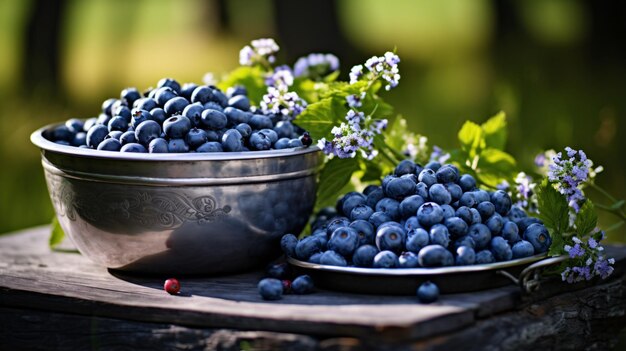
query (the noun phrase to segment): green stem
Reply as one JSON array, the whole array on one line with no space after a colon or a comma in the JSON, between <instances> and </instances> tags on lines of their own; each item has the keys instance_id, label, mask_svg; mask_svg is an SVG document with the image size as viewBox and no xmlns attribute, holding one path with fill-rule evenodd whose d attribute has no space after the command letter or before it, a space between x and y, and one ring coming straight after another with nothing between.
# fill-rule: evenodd
<instances>
[{"instance_id":1,"label":"green stem","mask_svg":"<svg viewBox=\"0 0 626 351\"><path fill-rule=\"evenodd\" d=\"M605 230L605 232L610 232L617 229L622 226L625 222L624 221L620 221L620 222L615 223Z\"/></svg>"},{"instance_id":2,"label":"green stem","mask_svg":"<svg viewBox=\"0 0 626 351\"><path fill-rule=\"evenodd\" d=\"M589 183L590 186L602 194L614 203L618 200L611 195L605 190L601 187L594 183Z\"/></svg>"},{"instance_id":3,"label":"green stem","mask_svg":"<svg viewBox=\"0 0 626 351\"><path fill-rule=\"evenodd\" d=\"M602 204L594 203L595 207L597 207L597 208L613 214L618 217L623 221L626 221L626 216L621 210L607 206Z\"/></svg>"}]
</instances>

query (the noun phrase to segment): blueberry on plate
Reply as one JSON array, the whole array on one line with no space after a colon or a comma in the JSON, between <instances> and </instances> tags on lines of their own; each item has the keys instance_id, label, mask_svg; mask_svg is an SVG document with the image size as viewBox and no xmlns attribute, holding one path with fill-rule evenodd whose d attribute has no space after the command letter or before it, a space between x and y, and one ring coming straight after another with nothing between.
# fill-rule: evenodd
<instances>
[{"instance_id":1,"label":"blueberry on plate","mask_svg":"<svg viewBox=\"0 0 626 351\"><path fill-rule=\"evenodd\" d=\"M192 127L202 127L201 115L204 110L204 106L199 103L193 103L186 106L181 114L186 117L191 121Z\"/></svg>"},{"instance_id":2,"label":"blueberry on plate","mask_svg":"<svg viewBox=\"0 0 626 351\"><path fill-rule=\"evenodd\" d=\"M505 239L511 244L518 242L521 239L519 235L519 228L514 222L505 220L505 222L502 228L501 232L501 236Z\"/></svg>"},{"instance_id":3,"label":"blueberry on plate","mask_svg":"<svg viewBox=\"0 0 626 351\"><path fill-rule=\"evenodd\" d=\"M448 183L453 183L457 181L459 176L459 171L455 166L451 165L444 165L438 169L435 174L438 182L443 184Z\"/></svg>"},{"instance_id":4,"label":"blueberry on plate","mask_svg":"<svg viewBox=\"0 0 626 351\"><path fill-rule=\"evenodd\" d=\"M228 105L239 109L244 111L248 111L250 109L251 105L249 100L247 96L243 95L235 95L228 100Z\"/></svg>"},{"instance_id":5,"label":"blueberry on plate","mask_svg":"<svg viewBox=\"0 0 626 351\"><path fill-rule=\"evenodd\" d=\"M139 109L149 111L159 106L156 100L152 98L140 98L133 103L133 109Z\"/></svg>"},{"instance_id":6,"label":"blueberry on plate","mask_svg":"<svg viewBox=\"0 0 626 351\"><path fill-rule=\"evenodd\" d=\"M296 138L292 139L290 139L288 144L288 148L294 148L303 147L304 145L300 139Z\"/></svg>"},{"instance_id":7,"label":"blueberry on plate","mask_svg":"<svg viewBox=\"0 0 626 351\"><path fill-rule=\"evenodd\" d=\"M223 150L221 143L213 141L210 141L203 144L196 149L196 152L202 153L213 152L222 152Z\"/></svg>"},{"instance_id":8,"label":"blueberry on plate","mask_svg":"<svg viewBox=\"0 0 626 351\"><path fill-rule=\"evenodd\" d=\"M297 237L293 234L285 234L281 239L281 240L280 244L283 251L287 256L291 257L295 257L295 249L298 242L298 241Z\"/></svg>"},{"instance_id":9,"label":"blueberry on plate","mask_svg":"<svg viewBox=\"0 0 626 351\"><path fill-rule=\"evenodd\" d=\"M200 86L195 89L191 95L191 102L196 103L194 102L198 102L204 104L205 104L213 100L213 89L207 86Z\"/></svg>"},{"instance_id":10,"label":"blueberry on plate","mask_svg":"<svg viewBox=\"0 0 626 351\"><path fill-rule=\"evenodd\" d=\"M261 130L262 129L271 129L273 128L273 124L271 120L268 116L256 114L254 114L249 118L249 122L248 122L253 129Z\"/></svg>"},{"instance_id":11,"label":"blueberry on plate","mask_svg":"<svg viewBox=\"0 0 626 351\"><path fill-rule=\"evenodd\" d=\"M83 132L79 132L77 133L76 133L70 143L73 146L77 146L86 145L86 137L87 133Z\"/></svg>"},{"instance_id":12,"label":"blueberry on plate","mask_svg":"<svg viewBox=\"0 0 626 351\"><path fill-rule=\"evenodd\" d=\"M429 168L425 168L419 173L418 178L419 182L423 182L424 183L429 187L437 183L437 178L435 174L435 171Z\"/></svg>"},{"instance_id":13,"label":"blueberry on plate","mask_svg":"<svg viewBox=\"0 0 626 351\"><path fill-rule=\"evenodd\" d=\"M327 265L337 266L341 266L343 267L347 266L347 263L344 257L336 252L332 250L328 250L321 254L322 255L320 259L320 264Z\"/></svg>"},{"instance_id":14,"label":"blueberry on plate","mask_svg":"<svg viewBox=\"0 0 626 351\"><path fill-rule=\"evenodd\" d=\"M458 265L472 265L474 264L476 259L476 255L474 249L470 247L466 246L459 246L456 250L457 255L455 260L455 264Z\"/></svg>"},{"instance_id":15,"label":"blueberry on plate","mask_svg":"<svg viewBox=\"0 0 626 351\"><path fill-rule=\"evenodd\" d=\"M492 237L491 232L487 226L480 223L471 225L468 229L468 236L474 240L475 244L475 249L481 250L487 247Z\"/></svg>"},{"instance_id":16,"label":"blueberry on plate","mask_svg":"<svg viewBox=\"0 0 626 351\"><path fill-rule=\"evenodd\" d=\"M156 90L154 95L154 99L158 105L162 107L170 100L178 96L178 95L174 90L169 87L161 87Z\"/></svg>"},{"instance_id":17,"label":"blueberry on plate","mask_svg":"<svg viewBox=\"0 0 626 351\"><path fill-rule=\"evenodd\" d=\"M528 257L532 256L534 253L534 249L533 245L529 242L525 240L521 240L512 245L512 255L513 259L516 259Z\"/></svg>"},{"instance_id":18,"label":"blueberry on plate","mask_svg":"<svg viewBox=\"0 0 626 351\"><path fill-rule=\"evenodd\" d=\"M288 121L281 121L277 122L273 129L277 134L279 138L291 138L294 133L294 127L292 123Z\"/></svg>"},{"instance_id":19,"label":"blueberry on plate","mask_svg":"<svg viewBox=\"0 0 626 351\"><path fill-rule=\"evenodd\" d=\"M273 145L278 139L278 134L272 129L268 129L267 128L259 130L259 132L265 134L270 140Z\"/></svg>"},{"instance_id":20,"label":"blueberry on plate","mask_svg":"<svg viewBox=\"0 0 626 351\"><path fill-rule=\"evenodd\" d=\"M177 96L167 101L164 106L163 109L166 113L169 116L182 114L185 108L186 107L190 104L188 100L183 97L179 96Z\"/></svg>"},{"instance_id":21,"label":"blueberry on plate","mask_svg":"<svg viewBox=\"0 0 626 351\"><path fill-rule=\"evenodd\" d=\"M527 215L524 210L520 208L517 206L512 206L511 211L510 209L509 213L505 216L512 221L516 221L521 219L527 217Z\"/></svg>"},{"instance_id":22,"label":"blueberry on plate","mask_svg":"<svg viewBox=\"0 0 626 351\"><path fill-rule=\"evenodd\" d=\"M543 225L543 222L537 218L533 217L524 217L514 222L518 225L519 233L524 233L529 226L533 224L539 224Z\"/></svg>"},{"instance_id":23,"label":"blueberry on plate","mask_svg":"<svg viewBox=\"0 0 626 351\"><path fill-rule=\"evenodd\" d=\"M358 234L354 229L350 227L345 226L336 229L331 235L328 244L328 248L344 256L349 257L353 254L357 247L359 240Z\"/></svg>"},{"instance_id":24,"label":"blueberry on plate","mask_svg":"<svg viewBox=\"0 0 626 351\"><path fill-rule=\"evenodd\" d=\"M132 106L135 101L141 98L141 95L137 88L133 87L129 87L122 90L120 96L121 100L123 100L128 106Z\"/></svg>"},{"instance_id":25,"label":"blueberry on plate","mask_svg":"<svg viewBox=\"0 0 626 351\"><path fill-rule=\"evenodd\" d=\"M122 134L119 139L122 145L124 145L130 143L137 143L137 140L135 136L135 131L127 131Z\"/></svg>"},{"instance_id":26,"label":"blueberry on plate","mask_svg":"<svg viewBox=\"0 0 626 351\"><path fill-rule=\"evenodd\" d=\"M250 138L250 137L252 133L252 128L246 123L240 123L234 128L238 131L239 131L243 138L246 139Z\"/></svg>"},{"instance_id":27,"label":"blueberry on plate","mask_svg":"<svg viewBox=\"0 0 626 351\"><path fill-rule=\"evenodd\" d=\"M237 152L243 150L242 137L240 133L235 129L229 129L222 135L221 142L223 150L229 152Z\"/></svg>"},{"instance_id":28,"label":"blueberry on plate","mask_svg":"<svg viewBox=\"0 0 626 351\"><path fill-rule=\"evenodd\" d=\"M409 252L403 252L398 258L398 267L401 268L415 268L419 266L419 263L417 255L412 252L408 251Z\"/></svg>"},{"instance_id":29,"label":"blueberry on plate","mask_svg":"<svg viewBox=\"0 0 626 351\"><path fill-rule=\"evenodd\" d=\"M181 92L181 87L180 85L175 79L171 78L161 78L157 84L157 88L166 87L168 87L175 91L177 94Z\"/></svg>"},{"instance_id":30,"label":"blueberry on plate","mask_svg":"<svg viewBox=\"0 0 626 351\"><path fill-rule=\"evenodd\" d=\"M138 143L129 143L124 145L123 145L120 150L121 152L140 153L147 153L147 149L142 145Z\"/></svg>"},{"instance_id":31,"label":"blueberry on plate","mask_svg":"<svg viewBox=\"0 0 626 351\"><path fill-rule=\"evenodd\" d=\"M372 214L368 220L375 228L377 228L381 225L386 222L392 221L393 219L385 212L377 211Z\"/></svg>"},{"instance_id":32,"label":"blueberry on plate","mask_svg":"<svg viewBox=\"0 0 626 351\"><path fill-rule=\"evenodd\" d=\"M308 260L308 262L316 264L320 264L321 256L322 256L322 252L317 252L310 256L310 257Z\"/></svg>"},{"instance_id":33,"label":"blueberry on plate","mask_svg":"<svg viewBox=\"0 0 626 351\"><path fill-rule=\"evenodd\" d=\"M485 221L491 217L495 212L495 208L494 204L489 201L483 201L476 206L476 208L480 214L483 221Z\"/></svg>"},{"instance_id":34,"label":"blueberry on plate","mask_svg":"<svg viewBox=\"0 0 626 351\"><path fill-rule=\"evenodd\" d=\"M81 119L73 118L66 121L65 124L69 131L73 133L83 132L84 130L84 123Z\"/></svg>"},{"instance_id":35,"label":"blueberry on plate","mask_svg":"<svg viewBox=\"0 0 626 351\"><path fill-rule=\"evenodd\" d=\"M146 120L138 125L135 130L135 137L137 141L143 145L148 145L151 141L160 137L161 133L161 129L160 125L156 122L151 120Z\"/></svg>"},{"instance_id":36,"label":"blueberry on plate","mask_svg":"<svg viewBox=\"0 0 626 351\"><path fill-rule=\"evenodd\" d=\"M260 132L253 132L250 137L249 143L252 150L268 150L272 147L272 142L270 138L266 133Z\"/></svg>"},{"instance_id":37,"label":"blueberry on plate","mask_svg":"<svg viewBox=\"0 0 626 351\"><path fill-rule=\"evenodd\" d=\"M136 128L138 125L147 120L150 120L152 117L148 111L140 109L133 109L132 111L131 124L132 127Z\"/></svg>"},{"instance_id":38,"label":"blueberry on plate","mask_svg":"<svg viewBox=\"0 0 626 351\"><path fill-rule=\"evenodd\" d=\"M441 224L434 224L430 229L429 233L430 243L440 245L444 247L448 246L450 242L450 236L448 230L446 226Z\"/></svg>"},{"instance_id":39,"label":"blueberry on plate","mask_svg":"<svg viewBox=\"0 0 626 351\"><path fill-rule=\"evenodd\" d=\"M430 235L425 229L421 228L417 228L412 230L407 233L406 246L406 250L410 251L414 253L419 253L422 248L430 244Z\"/></svg>"},{"instance_id":40,"label":"blueberry on plate","mask_svg":"<svg viewBox=\"0 0 626 351\"><path fill-rule=\"evenodd\" d=\"M421 225L428 228L435 224L443 222L444 216L443 211L439 205L433 202L428 202L419 207L417 213L417 217Z\"/></svg>"},{"instance_id":41,"label":"blueberry on plate","mask_svg":"<svg viewBox=\"0 0 626 351\"><path fill-rule=\"evenodd\" d=\"M274 144L274 148L278 150L283 149L289 148L289 143L290 139L286 138L281 138Z\"/></svg>"},{"instance_id":42,"label":"blueberry on plate","mask_svg":"<svg viewBox=\"0 0 626 351\"><path fill-rule=\"evenodd\" d=\"M508 193L502 190L496 190L491 196L491 201L495 206L495 211L501 215L505 217L510 210L512 206L512 201Z\"/></svg>"},{"instance_id":43,"label":"blueberry on plate","mask_svg":"<svg viewBox=\"0 0 626 351\"><path fill-rule=\"evenodd\" d=\"M410 179L406 178L394 178L388 182L384 188L386 195L391 198L398 200L400 200L407 196L411 195L415 193L415 189L416 183Z\"/></svg>"},{"instance_id":44,"label":"blueberry on plate","mask_svg":"<svg viewBox=\"0 0 626 351\"><path fill-rule=\"evenodd\" d=\"M161 138L156 138L152 140L151 140L148 146L148 152L151 153L168 153L169 151L168 147L168 143L165 139Z\"/></svg>"},{"instance_id":45,"label":"blueberry on plate","mask_svg":"<svg viewBox=\"0 0 626 351\"><path fill-rule=\"evenodd\" d=\"M206 131L195 127L191 129L185 137L185 139L190 148L190 149L194 150L205 143L208 142L208 137Z\"/></svg>"},{"instance_id":46,"label":"blueberry on plate","mask_svg":"<svg viewBox=\"0 0 626 351\"><path fill-rule=\"evenodd\" d=\"M476 181L473 176L472 176L468 174L464 174L459 178L458 183L462 190L465 192L471 191L475 189L476 185Z\"/></svg>"},{"instance_id":47,"label":"blueberry on plate","mask_svg":"<svg viewBox=\"0 0 626 351\"><path fill-rule=\"evenodd\" d=\"M311 277L307 275L301 275L294 279L291 286L292 290L295 294L308 294L314 291L314 285L313 281Z\"/></svg>"},{"instance_id":48,"label":"blueberry on plate","mask_svg":"<svg viewBox=\"0 0 626 351\"><path fill-rule=\"evenodd\" d=\"M454 247L457 248L461 246L465 246L475 249L476 245L474 240L468 235L464 235L466 236L461 237L454 242Z\"/></svg>"},{"instance_id":49,"label":"blueberry on plate","mask_svg":"<svg viewBox=\"0 0 626 351\"><path fill-rule=\"evenodd\" d=\"M391 218L395 220L396 219L400 218L400 211L399 207L400 203L394 199L388 198L382 198L376 205L375 210L378 212L383 212L387 214Z\"/></svg>"},{"instance_id":50,"label":"blueberry on plate","mask_svg":"<svg viewBox=\"0 0 626 351\"><path fill-rule=\"evenodd\" d=\"M511 260L512 256L512 252L511 248L506 240L500 236L496 236L491 240L490 247L494 257L498 261L506 261Z\"/></svg>"},{"instance_id":51,"label":"blueberry on plate","mask_svg":"<svg viewBox=\"0 0 626 351\"><path fill-rule=\"evenodd\" d=\"M266 278L261 280L258 284L258 289L259 293L264 300L277 300L281 298L283 293L283 286L281 281L277 279L271 278Z\"/></svg>"},{"instance_id":52,"label":"blueberry on plate","mask_svg":"<svg viewBox=\"0 0 626 351\"><path fill-rule=\"evenodd\" d=\"M375 208L377 203L382 199L384 198L384 192L381 186L375 186L369 193L365 194L366 196L366 200L365 204L372 208Z\"/></svg>"},{"instance_id":53,"label":"blueberry on plate","mask_svg":"<svg viewBox=\"0 0 626 351\"><path fill-rule=\"evenodd\" d=\"M188 100L191 100L191 96L195 90L198 86L197 84L193 83L184 83L181 88L180 93L180 95L184 97Z\"/></svg>"},{"instance_id":54,"label":"blueberry on plate","mask_svg":"<svg viewBox=\"0 0 626 351\"><path fill-rule=\"evenodd\" d=\"M341 227L345 227L349 226L351 222L348 218L340 216L336 216L332 218L331 218L326 227L327 229L327 234L328 236L332 235L335 230Z\"/></svg>"},{"instance_id":55,"label":"blueberry on plate","mask_svg":"<svg viewBox=\"0 0 626 351\"><path fill-rule=\"evenodd\" d=\"M467 234L469 226L464 220L458 217L454 216L454 217L447 218L444 220L444 224L448 230L451 236L455 238L461 237Z\"/></svg>"},{"instance_id":56,"label":"blueberry on plate","mask_svg":"<svg viewBox=\"0 0 626 351\"><path fill-rule=\"evenodd\" d=\"M485 264L494 263L495 259L491 251L487 250L481 250L476 253L476 261L475 259L476 264Z\"/></svg>"},{"instance_id":57,"label":"blueberry on plate","mask_svg":"<svg viewBox=\"0 0 626 351\"><path fill-rule=\"evenodd\" d=\"M406 234L402 226L392 225L387 226L379 228L376 234L376 245L379 250L383 251L387 250L397 253L401 252L404 248L406 238Z\"/></svg>"},{"instance_id":58,"label":"blueberry on plate","mask_svg":"<svg viewBox=\"0 0 626 351\"><path fill-rule=\"evenodd\" d=\"M375 255L373 261L373 268L394 268L398 266L398 256L394 252L390 251L381 251Z\"/></svg>"},{"instance_id":59,"label":"blueberry on plate","mask_svg":"<svg viewBox=\"0 0 626 351\"><path fill-rule=\"evenodd\" d=\"M352 221L359 220L368 220L369 218L374 212L369 206L365 205L361 204L363 205L358 205L351 210L350 214L350 218Z\"/></svg>"},{"instance_id":60,"label":"blueberry on plate","mask_svg":"<svg viewBox=\"0 0 626 351\"><path fill-rule=\"evenodd\" d=\"M86 138L87 147L88 146L92 148L96 148L105 138L109 132L107 126L101 124L93 126L87 133Z\"/></svg>"},{"instance_id":61,"label":"blueberry on plate","mask_svg":"<svg viewBox=\"0 0 626 351\"><path fill-rule=\"evenodd\" d=\"M529 225L524 232L523 236L524 240L530 242L533 246L536 254L547 252L552 242L550 236L546 227L541 224L536 223Z\"/></svg>"},{"instance_id":62,"label":"blueberry on plate","mask_svg":"<svg viewBox=\"0 0 626 351\"><path fill-rule=\"evenodd\" d=\"M109 151L119 151L122 147L118 139L112 138L111 138L103 140L97 147L98 150Z\"/></svg>"},{"instance_id":63,"label":"blueberry on plate","mask_svg":"<svg viewBox=\"0 0 626 351\"><path fill-rule=\"evenodd\" d=\"M459 205L461 206L465 206L471 208L475 207L477 204L477 200L475 194L475 192L465 192L463 194L459 200Z\"/></svg>"},{"instance_id":64,"label":"blueberry on plate","mask_svg":"<svg viewBox=\"0 0 626 351\"><path fill-rule=\"evenodd\" d=\"M430 169L436 172L442 166L440 162L434 161L432 161L428 163L423 167L426 169Z\"/></svg>"},{"instance_id":65,"label":"blueberry on plate","mask_svg":"<svg viewBox=\"0 0 626 351\"><path fill-rule=\"evenodd\" d=\"M298 241L298 242L295 248L295 254L298 259L305 261L309 259L312 255L321 251L321 244L317 237L313 236L308 236Z\"/></svg>"},{"instance_id":66,"label":"blueberry on plate","mask_svg":"<svg viewBox=\"0 0 626 351\"><path fill-rule=\"evenodd\" d=\"M356 206L364 204L367 198L362 194L358 192L350 192L345 195L339 199L336 206L337 210L341 212L346 216L350 215L352 211Z\"/></svg>"},{"instance_id":67,"label":"blueberry on plate","mask_svg":"<svg viewBox=\"0 0 626 351\"><path fill-rule=\"evenodd\" d=\"M375 256L379 253L378 249L372 245L361 245L355 252L352 258L353 264L358 267L372 267L373 265Z\"/></svg>"},{"instance_id":68,"label":"blueberry on plate","mask_svg":"<svg viewBox=\"0 0 626 351\"><path fill-rule=\"evenodd\" d=\"M502 216L495 212L492 216L487 219L484 223L489 229L491 231L492 235L496 235L500 234L505 222L505 221L502 217Z\"/></svg>"},{"instance_id":69,"label":"blueberry on plate","mask_svg":"<svg viewBox=\"0 0 626 351\"><path fill-rule=\"evenodd\" d=\"M399 177L405 174L414 174L416 170L416 166L415 163L409 160L402 160L396 167L394 171L394 174Z\"/></svg>"},{"instance_id":70,"label":"blueberry on plate","mask_svg":"<svg viewBox=\"0 0 626 351\"><path fill-rule=\"evenodd\" d=\"M444 185L447 191L450 193L451 197L451 202L455 202L459 200L462 196L463 192L461 188L458 184L452 183L446 183Z\"/></svg>"},{"instance_id":71,"label":"blueberry on plate","mask_svg":"<svg viewBox=\"0 0 626 351\"><path fill-rule=\"evenodd\" d=\"M184 139L179 139L173 138L168 141L168 152L171 153L185 153L189 152L189 147Z\"/></svg>"},{"instance_id":72,"label":"blueberry on plate","mask_svg":"<svg viewBox=\"0 0 626 351\"><path fill-rule=\"evenodd\" d=\"M417 290L417 296L421 303L431 303L437 301L439 297L439 288L433 282L427 281L420 285Z\"/></svg>"},{"instance_id":73,"label":"blueberry on plate","mask_svg":"<svg viewBox=\"0 0 626 351\"><path fill-rule=\"evenodd\" d=\"M454 264L454 259L451 253L447 249L440 245L428 245L421 249L418 254L418 259L421 267L433 267L450 266Z\"/></svg>"},{"instance_id":74,"label":"blueberry on plate","mask_svg":"<svg viewBox=\"0 0 626 351\"><path fill-rule=\"evenodd\" d=\"M227 96L231 98L235 96L242 95L247 96L247 89L245 88L246 87L241 85L237 85L235 86L229 87L226 92Z\"/></svg>"}]
</instances>

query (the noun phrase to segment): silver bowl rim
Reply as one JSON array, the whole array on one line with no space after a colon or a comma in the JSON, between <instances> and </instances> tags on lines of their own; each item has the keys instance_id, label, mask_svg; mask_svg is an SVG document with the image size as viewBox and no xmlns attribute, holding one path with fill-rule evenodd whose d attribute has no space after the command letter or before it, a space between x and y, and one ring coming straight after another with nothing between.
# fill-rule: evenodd
<instances>
[{"instance_id":1,"label":"silver bowl rim","mask_svg":"<svg viewBox=\"0 0 626 351\"><path fill-rule=\"evenodd\" d=\"M346 267L325 265L306 262L291 257L287 257L288 263L301 268L327 272L343 273L357 275L384 276L425 276L455 274L473 272L485 271L509 268L536 262L548 257L548 253L543 253L523 258L500 262L462 266L439 267L433 268L374 268Z\"/></svg>"},{"instance_id":2,"label":"silver bowl rim","mask_svg":"<svg viewBox=\"0 0 626 351\"><path fill-rule=\"evenodd\" d=\"M166 161L226 161L235 160L266 159L295 156L318 152L322 150L314 144L308 147L302 147L263 151L224 152L204 153L166 153L162 154L154 153L127 153L89 149L57 144L47 139L43 135L44 131L63 124L64 123L53 123L44 126L38 129L31 134L30 139L33 144L43 150L71 156L98 159L142 161L157 161L161 162Z\"/></svg>"}]
</instances>

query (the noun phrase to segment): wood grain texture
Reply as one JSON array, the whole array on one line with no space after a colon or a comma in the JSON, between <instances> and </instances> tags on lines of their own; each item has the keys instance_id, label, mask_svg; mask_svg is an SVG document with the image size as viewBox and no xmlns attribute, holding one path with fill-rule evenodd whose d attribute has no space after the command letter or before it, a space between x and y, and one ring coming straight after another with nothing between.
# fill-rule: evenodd
<instances>
[{"instance_id":1,"label":"wood grain texture","mask_svg":"<svg viewBox=\"0 0 626 351\"><path fill-rule=\"evenodd\" d=\"M504 349L525 348L525 345L552 346L563 343L562 339L546 337L555 333L566 335L574 331L583 335L595 334L597 338L584 338L570 344L578 346L590 341L603 346L611 346L611 338L597 330L610 321L616 331L624 326L625 294L623 272L626 261L626 248L611 247L609 253L617 259L616 272L613 279L602 284L569 286L557 281L546 281L540 294L521 297L517 287L513 286L475 293L444 295L437 304L427 305L419 304L414 297L357 295L320 290L310 295L286 295L281 301L265 302L257 295L256 284L261 277L260 272L218 277L181 277L182 292L181 296L170 296L162 290L163 277L139 277L109 271L93 264L79 254L52 252L47 247L48 227L40 227L0 238L0 349L41 333L57 344L72 337L85 345L90 339L119 334L126 328L129 334L137 334L137 340L150 337L152 329L164 349L175 349L175 339L181 339L180 348L195 349L231 349L259 341L253 349L263 349L264 345L276 349L328 350L377 349L445 349L446 345L462 346L476 338L484 339ZM123 338L104 345L108 349L124 349ZM80 331L80 324L97 323L98 328ZM59 346L66 349L84 348L75 343ZM66 339L58 340L48 334L67 335ZM207 340L213 340L215 347L208 347ZM584 314L576 315L571 311L577 309Z\"/></svg>"}]
</instances>

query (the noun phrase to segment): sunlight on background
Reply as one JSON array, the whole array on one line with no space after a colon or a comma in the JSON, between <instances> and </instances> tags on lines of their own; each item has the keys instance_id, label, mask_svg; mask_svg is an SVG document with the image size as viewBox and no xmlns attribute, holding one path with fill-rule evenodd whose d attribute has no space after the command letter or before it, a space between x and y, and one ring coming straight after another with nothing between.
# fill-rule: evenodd
<instances>
[{"instance_id":1,"label":"sunlight on background","mask_svg":"<svg viewBox=\"0 0 626 351\"><path fill-rule=\"evenodd\" d=\"M514 30L507 32L499 23L495 2L454 0L438 1L418 0L346 0L337 2L339 26L355 52L343 62L360 62L372 55L396 48L402 59L400 87L384 97L409 120L410 128L429 137L432 144L448 147L456 146L456 132L464 120L471 119L480 122L501 109L508 113L510 128L509 151L530 168L534 154L545 148L570 146L585 149L591 158L607 170L598 181L622 198L626 196L623 184L626 168L621 150L625 149L623 117L626 106L624 52L603 55L589 41L592 31L592 20L584 2L561 0L510 2L507 9L515 14ZM229 28L220 28L216 1L189 0L127 1L68 1L61 28L61 78L57 96L43 90L25 94L22 85L22 64L24 57L25 27L35 1L0 0L0 134L0 157L4 165L0 175L0 233L48 222L52 215L37 150L28 142L29 134L41 125L70 118L98 115L101 100L118 95L125 86L136 86L141 90L154 85L160 77L171 76L182 82L200 82L206 72L224 73L238 65L238 49L251 39L264 36L278 37L275 1L225 1ZM602 217L605 224L613 219ZM343 66L344 75L351 68Z\"/></svg>"}]
</instances>

